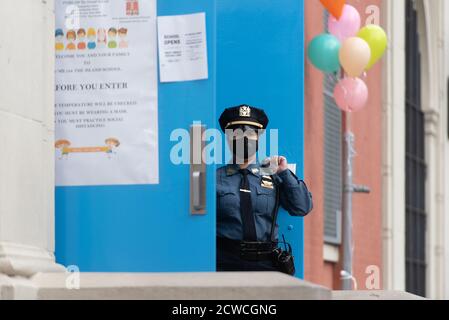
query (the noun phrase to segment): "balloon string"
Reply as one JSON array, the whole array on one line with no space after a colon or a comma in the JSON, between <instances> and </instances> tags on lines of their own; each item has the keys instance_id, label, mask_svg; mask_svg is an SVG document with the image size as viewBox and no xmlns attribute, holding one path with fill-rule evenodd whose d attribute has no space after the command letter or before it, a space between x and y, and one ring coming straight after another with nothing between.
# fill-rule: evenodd
<instances>
[{"instance_id":1,"label":"balloon string","mask_svg":"<svg viewBox=\"0 0 449 320\"><path fill-rule=\"evenodd\" d=\"M346 118L346 132L352 132L351 119L351 112L345 112Z\"/></svg>"}]
</instances>

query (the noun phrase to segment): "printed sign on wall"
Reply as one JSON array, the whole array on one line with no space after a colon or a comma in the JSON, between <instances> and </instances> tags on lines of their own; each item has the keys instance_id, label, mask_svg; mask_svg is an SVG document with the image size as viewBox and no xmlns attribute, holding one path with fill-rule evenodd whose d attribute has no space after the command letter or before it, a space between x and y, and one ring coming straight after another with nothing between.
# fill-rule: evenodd
<instances>
[{"instance_id":1,"label":"printed sign on wall","mask_svg":"<svg viewBox=\"0 0 449 320\"><path fill-rule=\"evenodd\" d=\"M158 17L159 60L160 68L160 78L161 82L173 82L197 80L208 79L208 64L207 53L206 30L206 16L204 12L195 14Z\"/></svg>"},{"instance_id":2,"label":"printed sign on wall","mask_svg":"<svg viewBox=\"0 0 449 320\"><path fill-rule=\"evenodd\" d=\"M159 184L158 155L158 128L156 0L57 0L55 5L56 13L55 47L56 53L55 117L56 185L62 186L149 184Z\"/></svg>"}]
</instances>

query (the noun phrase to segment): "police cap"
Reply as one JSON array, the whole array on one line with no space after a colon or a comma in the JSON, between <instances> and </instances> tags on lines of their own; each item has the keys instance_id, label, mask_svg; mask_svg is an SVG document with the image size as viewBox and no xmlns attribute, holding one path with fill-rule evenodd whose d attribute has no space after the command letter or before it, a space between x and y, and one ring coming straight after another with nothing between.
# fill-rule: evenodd
<instances>
[{"instance_id":1,"label":"police cap","mask_svg":"<svg viewBox=\"0 0 449 320\"><path fill-rule=\"evenodd\" d=\"M258 129L266 129L268 124L269 120L267 116L263 110L258 108L247 105L240 105L240 106L229 108L224 111L221 116L219 120L220 126L223 132L227 129L232 129L239 126L244 125L252 126Z\"/></svg>"}]
</instances>

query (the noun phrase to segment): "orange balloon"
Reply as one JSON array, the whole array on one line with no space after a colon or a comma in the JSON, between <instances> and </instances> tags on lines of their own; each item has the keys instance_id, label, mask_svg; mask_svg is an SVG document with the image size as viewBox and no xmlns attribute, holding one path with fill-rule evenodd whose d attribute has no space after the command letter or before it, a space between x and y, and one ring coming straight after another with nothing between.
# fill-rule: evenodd
<instances>
[{"instance_id":1,"label":"orange balloon","mask_svg":"<svg viewBox=\"0 0 449 320\"><path fill-rule=\"evenodd\" d=\"M327 10L338 20L341 18L345 4L346 1L344 0L320 0L320 1Z\"/></svg>"}]
</instances>

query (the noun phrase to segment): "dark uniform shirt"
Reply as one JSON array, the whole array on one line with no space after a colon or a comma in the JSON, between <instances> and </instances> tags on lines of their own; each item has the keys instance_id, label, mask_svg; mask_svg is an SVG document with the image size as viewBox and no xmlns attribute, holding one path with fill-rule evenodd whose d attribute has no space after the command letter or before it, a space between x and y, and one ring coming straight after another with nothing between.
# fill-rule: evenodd
<instances>
[{"instance_id":1,"label":"dark uniform shirt","mask_svg":"<svg viewBox=\"0 0 449 320\"><path fill-rule=\"evenodd\" d=\"M243 231L240 207L240 187L242 176L237 165L228 165L217 170L217 236L233 240L243 240ZM248 168L251 173L248 177L250 185L252 205L255 221L256 230L258 241L270 241L270 236L274 209L276 202L276 188L271 187L262 181L267 179L263 169L257 164L252 164ZM313 209L312 197L304 182L298 178L289 170L285 170L279 174L273 175L274 181L280 193L280 205L293 216L305 216ZM277 239L277 228L275 236Z\"/></svg>"}]
</instances>

